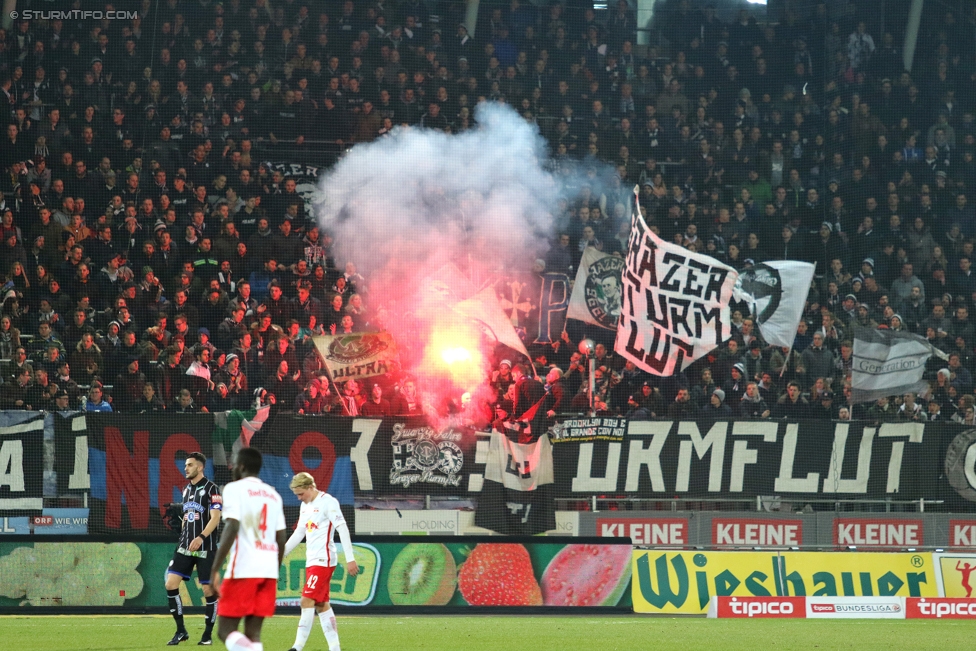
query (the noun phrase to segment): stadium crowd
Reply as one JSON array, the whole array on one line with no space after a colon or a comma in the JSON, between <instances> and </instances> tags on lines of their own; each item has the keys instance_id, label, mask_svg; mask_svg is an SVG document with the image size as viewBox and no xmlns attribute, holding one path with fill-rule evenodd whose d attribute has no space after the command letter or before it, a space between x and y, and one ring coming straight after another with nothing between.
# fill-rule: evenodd
<instances>
[{"instance_id":1,"label":"stadium crowd","mask_svg":"<svg viewBox=\"0 0 976 651\"><path fill-rule=\"evenodd\" d=\"M559 214L561 227L534 271L574 273L585 248L621 255L628 239L630 188L640 185L640 210L660 236L743 269L770 259L815 261L816 276L793 350L767 347L747 312L735 311L733 339L677 377L652 379L598 344L595 401L598 410L637 418L718 415L974 421L976 204L969 199L976 176L976 7L927 17L910 74L904 68L899 36L878 32L866 3L786 3L777 19L760 25L745 9L730 23L717 18L715 7L682 0L667 3L656 19L667 43L638 47L634 7L622 0L599 12L584 3L482 3L475 37L467 32L463 3L396 1L145 0L131 4L140 17L129 21L23 20L0 32L1 122L0 271L6 275L0 321L0 408L109 410L127 412L221 410L273 402L277 410L375 415L417 413L424 408L413 379L395 377L329 386L310 338L316 334L376 329L385 297L372 295L354 260L335 260L333 235L318 228L293 180L265 162L325 141L345 147L382 137L400 124L457 133L474 126L473 106L482 101L508 102L549 139L556 171L580 160L595 178ZM856 326L912 331L951 354L945 369L932 367L932 391L866 405L850 405L851 332ZM533 360L500 360L490 376L496 395L476 406L486 419L517 417L541 400L544 415L586 408L587 368L568 333L557 344L531 349Z\"/></svg>"}]
</instances>

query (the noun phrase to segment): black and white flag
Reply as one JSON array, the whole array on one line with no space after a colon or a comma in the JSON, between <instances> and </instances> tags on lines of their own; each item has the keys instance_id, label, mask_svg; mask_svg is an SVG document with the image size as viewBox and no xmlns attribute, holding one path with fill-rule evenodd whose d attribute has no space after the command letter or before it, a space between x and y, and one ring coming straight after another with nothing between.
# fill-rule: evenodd
<instances>
[{"instance_id":1,"label":"black and white flag","mask_svg":"<svg viewBox=\"0 0 976 651\"><path fill-rule=\"evenodd\" d=\"M625 259L603 253L593 247L587 247L583 253L573 288L567 317L612 330L616 330L620 314L622 295L621 278Z\"/></svg>"},{"instance_id":2,"label":"black and white flag","mask_svg":"<svg viewBox=\"0 0 976 651\"><path fill-rule=\"evenodd\" d=\"M553 496L554 479L551 442L545 435L532 443L523 444L516 443L500 432L493 431L490 440L483 485L480 492L475 518L476 525L504 535L535 535L555 528L555 516Z\"/></svg>"},{"instance_id":3,"label":"black and white flag","mask_svg":"<svg viewBox=\"0 0 976 651\"><path fill-rule=\"evenodd\" d=\"M854 403L872 402L884 397L912 392L919 393L927 389L928 383L922 379L927 360L934 354L942 359L949 359L946 354L929 343L925 338L911 333L863 328L857 328L854 334L852 377L852 399Z\"/></svg>"},{"instance_id":4,"label":"black and white flag","mask_svg":"<svg viewBox=\"0 0 976 651\"><path fill-rule=\"evenodd\" d=\"M806 262L786 261L772 261L755 265L739 273L734 292L736 300L745 301L749 304L762 336L769 344L788 348L792 346L815 270L815 265Z\"/></svg>"},{"instance_id":5,"label":"black and white flag","mask_svg":"<svg viewBox=\"0 0 976 651\"><path fill-rule=\"evenodd\" d=\"M731 335L730 302L738 274L734 269L710 257L662 240L650 230L637 208L635 195L630 238L622 279L623 297L615 343L615 351L641 369L658 376L670 376L681 371L728 339Z\"/></svg>"}]
</instances>

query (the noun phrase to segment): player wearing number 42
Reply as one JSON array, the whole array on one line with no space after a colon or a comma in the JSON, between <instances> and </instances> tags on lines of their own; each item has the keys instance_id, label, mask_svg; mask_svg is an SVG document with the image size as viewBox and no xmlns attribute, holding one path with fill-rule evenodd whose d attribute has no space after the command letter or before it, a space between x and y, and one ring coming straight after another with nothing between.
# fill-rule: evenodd
<instances>
[{"instance_id":1,"label":"player wearing number 42","mask_svg":"<svg viewBox=\"0 0 976 651\"><path fill-rule=\"evenodd\" d=\"M360 570L354 556L350 534L338 501L330 495L317 489L314 479L309 473L302 472L294 476L289 487L302 503L299 520L285 547L286 557L304 538L306 542L306 581L302 591L301 612L295 643L290 651L301 651L306 643L313 627L315 614L319 617L330 651L341 651L334 613L329 602L330 582L337 563L337 558L334 535L338 533L346 562L346 570L350 576L356 576Z\"/></svg>"}]
</instances>

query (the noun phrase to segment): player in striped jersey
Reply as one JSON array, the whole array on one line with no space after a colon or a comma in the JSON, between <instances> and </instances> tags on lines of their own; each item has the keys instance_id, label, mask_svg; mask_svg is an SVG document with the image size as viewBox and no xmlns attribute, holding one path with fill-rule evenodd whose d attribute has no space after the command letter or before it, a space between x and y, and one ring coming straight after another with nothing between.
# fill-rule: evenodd
<instances>
[{"instance_id":1,"label":"player in striped jersey","mask_svg":"<svg viewBox=\"0 0 976 651\"><path fill-rule=\"evenodd\" d=\"M213 558L216 551L216 530L220 522L222 499L217 485L204 476L206 458L200 451L189 454L185 462L185 476L189 482L182 492L182 525L178 547L167 571L165 585L169 607L177 626L176 633L167 645L176 645L190 638L184 625L183 608L179 590L181 581L189 580L195 566L204 592L206 605L205 630L198 645L212 645L212 631L216 618L216 598L210 585Z\"/></svg>"},{"instance_id":2,"label":"player in striped jersey","mask_svg":"<svg viewBox=\"0 0 976 651\"><path fill-rule=\"evenodd\" d=\"M295 530L285 545L285 556L293 551L302 540L306 539L306 581L302 592L301 613L296 639L291 651L302 651L311 632L316 611L324 632L330 651L341 651L334 613L329 602L330 582L337 563L337 557L334 535L338 533L346 561L345 569L353 577L360 571L354 555L350 534L337 500L330 495L317 489L314 479L309 473L302 472L294 476L290 484L292 491L302 502L299 520Z\"/></svg>"}]
</instances>

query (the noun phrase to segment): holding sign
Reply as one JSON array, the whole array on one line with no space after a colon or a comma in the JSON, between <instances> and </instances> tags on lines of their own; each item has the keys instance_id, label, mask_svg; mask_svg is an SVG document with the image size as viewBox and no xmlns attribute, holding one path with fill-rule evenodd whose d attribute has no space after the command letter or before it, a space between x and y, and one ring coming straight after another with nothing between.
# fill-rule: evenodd
<instances>
[{"instance_id":1,"label":"holding sign","mask_svg":"<svg viewBox=\"0 0 976 651\"><path fill-rule=\"evenodd\" d=\"M681 371L729 338L731 329L729 304L738 275L735 270L708 256L695 253L660 239L647 226L635 202L627 258L623 273L623 302L614 350L644 370L658 376L670 376Z\"/></svg>"}]
</instances>

